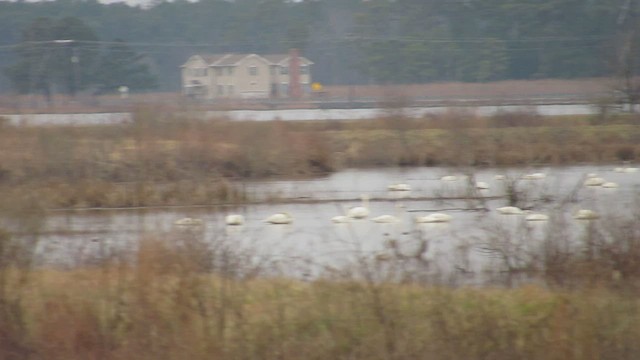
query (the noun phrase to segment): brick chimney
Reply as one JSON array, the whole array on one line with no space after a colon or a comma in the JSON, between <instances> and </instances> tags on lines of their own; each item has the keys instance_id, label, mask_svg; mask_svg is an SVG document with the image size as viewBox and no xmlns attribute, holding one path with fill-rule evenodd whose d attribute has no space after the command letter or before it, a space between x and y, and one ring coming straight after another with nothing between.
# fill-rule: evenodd
<instances>
[{"instance_id":1,"label":"brick chimney","mask_svg":"<svg viewBox=\"0 0 640 360\"><path fill-rule=\"evenodd\" d=\"M289 97L292 99L300 99L302 96L302 90L300 82L300 58L298 49L293 48L289 52Z\"/></svg>"}]
</instances>

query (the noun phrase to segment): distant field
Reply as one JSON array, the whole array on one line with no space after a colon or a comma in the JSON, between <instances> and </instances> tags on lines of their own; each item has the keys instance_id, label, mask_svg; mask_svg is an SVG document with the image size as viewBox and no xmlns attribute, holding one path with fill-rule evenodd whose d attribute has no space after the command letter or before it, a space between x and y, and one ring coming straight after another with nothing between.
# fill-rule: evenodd
<instances>
[{"instance_id":1,"label":"distant field","mask_svg":"<svg viewBox=\"0 0 640 360\"><path fill-rule=\"evenodd\" d=\"M140 104L160 106L169 110L194 109L230 109L234 108L267 109L277 105L280 108L297 108L315 106L310 100L362 100L383 102L394 101L412 102L418 100L449 101L459 99L482 99L499 103L505 99L535 99L564 98L599 99L612 91L613 85L610 79L582 79L578 80L519 80L484 83L444 83L401 85L388 85L326 86L322 94L318 94L316 98L308 98L296 103L270 103L264 100L243 101L239 100L213 103L195 103L186 99L179 93L156 93L134 94L125 100L116 95L91 96L83 95L74 100L66 96L55 96L49 104L42 96L0 95L0 113L13 113L36 112L44 113L87 112L111 112L128 111Z\"/></svg>"}]
</instances>

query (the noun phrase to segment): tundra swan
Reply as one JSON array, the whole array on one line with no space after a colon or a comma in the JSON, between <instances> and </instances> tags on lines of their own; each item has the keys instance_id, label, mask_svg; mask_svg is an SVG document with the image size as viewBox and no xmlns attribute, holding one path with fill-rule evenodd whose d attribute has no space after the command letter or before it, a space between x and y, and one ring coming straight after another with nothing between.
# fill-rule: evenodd
<instances>
[{"instance_id":1,"label":"tundra swan","mask_svg":"<svg viewBox=\"0 0 640 360\"><path fill-rule=\"evenodd\" d=\"M341 205L343 212L344 215L340 215L334 216L330 219L331 221L332 222L338 224L343 223L347 223L351 222L352 218L347 215L348 211L348 210L344 204Z\"/></svg>"},{"instance_id":2,"label":"tundra swan","mask_svg":"<svg viewBox=\"0 0 640 360\"><path fill-rule=\"evenodd\" d=\"M339 216L335 216L330 219L333 223L349 223L352 219L351 217L344 215L337 215Z\"/></svg>"},{"instance_id":3,"label":"tundra swan","mask_svg":"<svg viewBox=\"0 0 640 360\"><path fill-rule=\"evenodd\" d=\"M600 177L589 177L584 181L584 185L587 186L591 187L596 186L600 186L602 185L606 182L605 179L604 179Z\"/></svg>"},{"instance_id":4,"label":"tundra swan","mask_svg":"<svg viewBox=\"0 0 640 360\"><path fill-rule=\"evenodd\" d=\"M243 215L237 214L230 214L225 217L225 224L235 226L239 225L243 225L245 221Z\"/></svg>"},{"instance_id":5,"label":"tundra swan","mask_svg":"<svg viewBox=\"0 0 640 360\"><path fill-rule=\"evenodd\" d=\"M525 218L526 221L547 221L549 220L549 216L545 214L537 213L530 213L532 214L528 214Z\"/></svg>"},{"instance_id":6,"label":"tundra swan","mask_svg":"<svg viewBox=\"0 0 640 360\"><path fill-rule=\"evenodd\" d=\"M186 226L191 226L202 225L204 220L200 219L187 217L175 221L174 223L175 225Z\"/></svg>"},{"instance_id":7,"label":"tundra swan","mask_svg":"<svg viewBox=\"0 0 640 360\"><path fill-rule=\"evenodd\" d=\"M513 206L504 206L506 207L501 207L496 209L500 214L507 215L519 215L524 213L525 212L521 209L517 207Z\"/></svg>"},{"instance_id":8,"label":"tundra swan","mask_svg":"<svg viewBox=\"0 0 640 360\"><path fill-rule=\"evenodd\" d=\"M496 180L503 181L501 180L506 180L506 176L504 175L502 175L498 174L500 175L495 175L494 179Z\"/></svg>"},{"instance_id":9,"label":"tundra swan","mask_svg":"<svg viewBox=\"0 0 640 360\"><path fill-rule=\"evenodd\" d=\"M578 210L574 216L574 219L581 220L592 220L597 219L599 218L599 214L592 210L584 209L580 209L582 210Z\"/></svg>"},{"instance_id":10,"label":"tundra swan","mask_svg":"<svg viewBox=\"0 0 640 360\"><path fill-rule=\"evenodd\" d=\"M369 214L370 212L368 206L369 198L366 194L361 196L362 203L360 206L356 206L349 209L348 208L347 215L348 217L356 219L361 219L366 218Z\"/></svg>"},{"instance_id":11,"label":"tundra swan","mask_svg":"<svg viewBox=\"0 0 640 360\"><path fill-rule=\"evenodd\" d=\"M449 222L452 220L452 216L447 214L441 213L434 213L429 215L421 216L416 216L415 218L415 222L418 223L444 223Z\"/></svg>"},{"instance_id":12,"label":"tundra swan","mask_svg":"<svg viewBox=\"0 0 640 360\"><path fill-rule=\"evenodd\" d=\"M292 223L293 219L292 217L289 213L285 212L280 212L282 213L277 213L270 216L265 219L265 221L271 224L288 224Z\"/></svg>"},{"instance_id":13,"label":"tundra swan","mask_svg":"<svg viewBox=\"0 0 640 360\"><path fill-rule=\"evenodd\" d=\"M618 184L614 182L606 182L601 185L604 188L618 188Z\"/></svg>"},{"instance_id":14,"label":"tundra swan","mask_svg":"<svg viewBox=\"0 0 640 360\"><path fill-rule=\"evenodd\" d=\"M633 173L638 172L639 169L634 167L618 167L614 169L615 172L626 173Z\"/></svg>"},{"instance_id":15,"label":"tundra swan","mask_svg":"<svg viewBox=\"0 0 640 360\"><path fill-rule=\"evenodd\" d=\"M371 219L373 222L380 223L396 223L402 221L398 217L393 215L385 214L386 215L381 215Z\"/></svg>"},{"instance_id":16,"label":"tundra swan","mask_svg":"<svg viewBox=\"0 0 640 360\"><path fill-rule=\"evenodd\" d=\"M411 186L409 184L403 183L395 183L397 184L392 184L388 186L388 190L391 191L409 191L411 190Z\"/></svg>"},{"instance_id":17,"label":"tundra swan","mask_svg":"<svg viewBox=\"0 0 640 360\"><path fill-rule=\"evenodd\" d=\"M403 206L399 204L395 204L396 214L398 215L387 215L389 214L381 215L371 219L373 221L379 223L396 223L401 222L401 210Z\"/></svg>"},{"instance_id":18,"label":"tundra swan","mask_svg":"<svg viewBox=\"0 0 640 360\"><path fill-rule=\"evenodd\" d=\"M489 189L489 184L485 182L479 181L478 183L477 181L475 185L476 189L485 190Z\"/></svg>"},{"instance_id":19,"label":"tundra swan","mask_svg":"<svg viewBox=\"0 0 640 360\"><path fill-rule=\"evenodd\" d=\"M442 176L441 179L443 181L456 181L458 179L457 176L453 175L449 175L445 176Z\"/></svg>"},{"instance_id":20,"label":"tundra swan","mask_svg":"<svg viewBox=\"0 0 640 360\"><path fill-rule=\"evenodd\" d=\"M527 180L541 180L546 178L546 174L542 173L533 173L531 174L526 174L522 176L522 179Z\"/></svg>"}]
</instances>

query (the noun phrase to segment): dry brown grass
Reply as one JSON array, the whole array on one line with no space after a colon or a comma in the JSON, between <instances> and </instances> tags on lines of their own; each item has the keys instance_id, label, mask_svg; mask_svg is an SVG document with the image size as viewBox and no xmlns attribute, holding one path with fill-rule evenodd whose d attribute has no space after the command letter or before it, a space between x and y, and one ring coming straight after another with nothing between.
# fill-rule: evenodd
<instances>
[{"instance_id":1,"label":"dry brown grass","mask_svg":"<svg viewBox=\"0 0 640 360\"><path fill-rule=\"evenodd\" d=\"M199 230L183 229L165 233L144 235L125 253L110 251L107 243L98 243L100 250L89 265L67 269L41 266L33 260L44 215L36 206L25 204L22 208L12 209L13 219L19 222L20 237L0 230L0 359L204 359L374 359L563 359L635 359L640 348L637 340L640 335L640 236L637 213L590 223L579 242L567 247L566 224L553 222L541 248L508 253L503 246L513 249L514 238L496 238L486 241L485 250L505 254L495 270L504 276L525 274L538 285L513 286L473 288L433 286L421 272L430 270L428 264L416 268L413 257L397 255L383 261L362 255L340 271L329 270L306 282L282 277L278 264L265 259L258 261L254 253L222 235L205 238Z\"/></svg>"},{"instance_id":2,"label":"dry brown grass","mask_svg":"<svg viewBox=\"0 0 640 360\"><path fill-rule=\"evenodd\" d=\"M560 80L548 79L532 80L523 81L513 80L485 83L442 83L387 86L376 85L364 86L327 86L325 90L329 96L346 98L350 96L376 98L385 98L389 93L398 94L407 97L423 97L439 99L446 98L487 98L496 99L517 96L529 97L534 96L549 96L567 94L593 96L597 96L611 89L610 83L605 79Z\"/></svg>"},{"instance_id":3,"label":"dry brown grass","mask_svg":"<svg viewBox=\"0 0 640 360\"><path fill-rule=\"evenodd\" d=\"M606 124L592 126L590 117L542 117L531 112L505 113L486 118L458 110L421 119L411 119L390 108L386 115L377 119L352 121L284 122L240 122L221 119L200 120L183 113L171 113L140 107L131 124L87 127L14 127L6 124L0 128L0 188L5 196L19 197L35 193L45 207L103 207L210 204L245 200L245 195L233 186L229 179L309 176L325 174L344 167L401 166L506 166L538 164L613 163L621 161L635 161L640 155L640 127L636 126L637 118L620 115L610 118Z\"/></svg>"},{"instance_id":4,"label":"dry brown grass","mask_svg":"<svg viewBox=\"0 0 640 360\"><path fill-rule=\"evenodd\" d=\"M569 291L551 291L535 286L507 289L442 288L422 285L364 281L346 277L340 280L303 282L278 278L259 278L250 264L235 257L225 257L224 249L207 247L196 238L186 236L178 239L144 238L133 261L113 258L98 266L71 270L0 268L0 317L3 325L0 340L0 357L4 359L219 359L297 359L301 357L316 359L517 359L634 359L640 349L637 340L640 335L640 304L637 297L598 288ZM16 281L25 272L29 273L27 281Z\"/></svg>"}]
</instances>

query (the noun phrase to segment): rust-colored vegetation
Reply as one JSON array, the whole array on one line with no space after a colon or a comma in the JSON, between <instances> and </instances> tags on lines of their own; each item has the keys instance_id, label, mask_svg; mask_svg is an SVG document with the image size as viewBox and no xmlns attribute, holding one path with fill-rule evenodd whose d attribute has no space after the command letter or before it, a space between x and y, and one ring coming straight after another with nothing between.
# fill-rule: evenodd
<instances>
[{"instance_id":1,"label":"rust-colored vegetation","mask_svg":"<svg viewBox=\"0 0 640 360\"><path fill-rule=\"evenodd\" d=\"M0 131L0 192L5 197L22 197L35 194L44 208L111 207L206 204L245 201L245 195L230 180L257 178L311 176L324 174L346 167L407 166L512 166L542 164L612 163L637 160L640 155L640 129L637 117L619 115L604 122L588 117L543 117L531 112L505 113L489 117L479 117L462 110L415 119L404 116L402 111L391 108L376 119L351 121L283 122L244 122L221 119L201 119L188 113L164 113L143 108L137 111L131 124L100 126L36 127L14 127L5 122Z\"/></svg>"},{"instance_id":2,"label":"rust-colored vegetation","mask_svg":"<svg viewBox=\"0 0 640 360\"><path fill-rule=\"evenodd\" d=\"M30 267L14 253L21 245L4 232L1 236L0 286L0 358L5 359L235 359L297 359L310 357L314 359L582 359L599 358L634 359L640 349L640 304L633 286L618 287L627 276L638 277L638 270L587 286L550 288L531 286L513 288L460 288L429 286L417 280L415 271L395 274L406 276L402 283L386 277L389 268L362 260L349 272L323 276L309 283L276 277L270 263L255 263L250 255L236 251L234 246L219 239L206 242L193 233L141 238L138 250L129 254L104 254L90 266L68 270ZM605 262L583 263L594 270L575 279L605 280L596 275L597 267ZM570 270L579 268L569 260L563 265L567 281L574 278ZM565 254L582 263L581 254Z\"/></svg>"}]
</instances>

